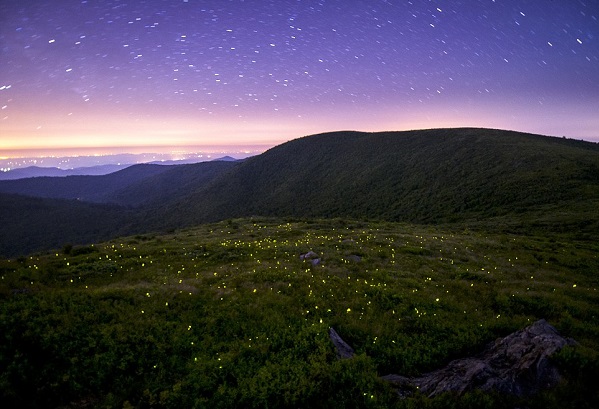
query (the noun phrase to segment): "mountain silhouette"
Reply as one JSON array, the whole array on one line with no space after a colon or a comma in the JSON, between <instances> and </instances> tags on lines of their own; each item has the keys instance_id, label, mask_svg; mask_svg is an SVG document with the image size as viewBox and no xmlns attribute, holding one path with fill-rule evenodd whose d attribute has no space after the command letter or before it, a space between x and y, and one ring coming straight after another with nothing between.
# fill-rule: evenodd
<instances>
[{"instance_id":1,"label":"mountain silhouette","mask_svg":"<svg viewBox=\"0 0 599 409\"><path fill-rule=\"evenodd\" d=\"M38 177L15 180L0 181L0 192L36 197L62 199L75 199L81 201L99 203L110 203L128 206L137 206L152 201L169 198L178 194L184 194L187 190L200 186L210 180L222 170L226 170L230 166L230 162L204 162L196 164L177 165L138 164L130 166L125 169L105 175L95 176Z\"/></svg>"},{"instance_id":2,"label":"mountain silhouette","mask_svg":"<svg viewBox=\"0 0 599 409\"><path fill-rule=\"evenodd\" d=\"M247 216L337 217L427 223L454 222L507 216L522 218L584 212L591 216L599 199L599 145L587 142L500 130L464 128L400 132L365 133L348 131L315 135L293 140L247 160L210 184L176 203L171 203L160 217L175 226L177 221L189 224ZM177 219L169 218L167 214L177 214Z\"/></svg>"},{"instance_id":3,"label":"mountain silhouette","mask_svg":"<svg viewBox=\"0 0 599 409\"><path fill-rule=\"evenodd\" d=\"M0 182L0 192L49 198L78 199L75 203L68 201L36 202L29 198L11 195L0 202L0 216L5 220L18 210L22 216L3 231L0 237L0 254L14 254L61 245L59 231L64 228L64 219L57 217L42 223L37 215L44 204L62 216L61 208L67 206L74 222L71 232L82 231L81 240L87 241L106 236L113 225L114 235L166 230L232 218L259 216L303 218L338 218L397 221L417 223L453 223L464 227L482 225L524 231L531 228L563 231L575 229L583 236L596 237L599 223L599 144L575 140L493 129L458 128L376 133L345 131L306 136L277 146L260 155L241 161L219 161L177 166L137 165L109 175L59 178L39 178ZM19 231L30 231L33 219L45 226L20 242L15 237L27 237ZM104 227L84 229L96 219L105 220ZM68 241L79 242L78 235L71 234ZM102 203L93 207L83 201ZM78 209L87 216L80 218Z\"/></svg>"}]
</instances>

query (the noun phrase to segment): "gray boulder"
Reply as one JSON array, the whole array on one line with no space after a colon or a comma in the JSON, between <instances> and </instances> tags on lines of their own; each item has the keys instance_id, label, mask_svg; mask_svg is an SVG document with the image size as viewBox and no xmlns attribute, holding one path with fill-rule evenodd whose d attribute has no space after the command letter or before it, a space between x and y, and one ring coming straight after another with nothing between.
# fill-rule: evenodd
<instances>
[{"instance_id":1,"label":"gray boulder","mask_svg":"<svg viewBox=\"0 0 599 409\"><path fill-rule=\"evenodd\" d=\"M476 389L487 391L496 391L520 396L533 394L541 389L555 387L561 378L558 371L549 358L553 353L574 342L559 335L555 328L542 319L522 330L511 334L492 343L479 355L452 361L445 367L415 378L409 378L394 374L383 376L382 379L389 381L396 387L399 394L405 396L416 390L430 397L446 392L461 394Z\"/></svg>"},{"instance_id":2,"label":"gray boulder","mask_svg":"<svg viewBox=\"0 0 599 409\"><path fill-rule=\"evenodd\" d=\"M355 354L354 350L343 340L335 330L331 327L329 330L329 336L335 347L338 359L345 359L352 358Z\"/></svg>"},{"instance_id":3,"label":"gray boulder","mask_svg":"<svg viewBox=\"0 0 599 409\"><path fill-rule=\"evenodd\" d=\"M349 261L354 262L356 263L361 262L362 258L363 257L353 254L350 255L345 258Z\"/></svg>"},{"instance_id":4,"label":"gray boulder","mask_svg":"<svg viewBox=\"0 0 599 409\"><path fill-rule=\"evenodd\" d=\"M309 260L316 259L319 257L316 253L312 251L308 251L307 253L300 254L300 261L305 261Z\"/></svg>"}]
</instances>

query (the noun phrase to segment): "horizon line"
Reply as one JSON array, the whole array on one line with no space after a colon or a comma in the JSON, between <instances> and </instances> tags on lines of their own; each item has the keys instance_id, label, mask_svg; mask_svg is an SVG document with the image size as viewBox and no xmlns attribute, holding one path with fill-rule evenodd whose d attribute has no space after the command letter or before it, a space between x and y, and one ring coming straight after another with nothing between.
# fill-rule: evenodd
<instances>
[{"instance_id":1,"label":"horizon line","mask_svg":"<svg viewBox=\"0 0 599 409\"><path fill-rule=\"evenodd\" d=\"M293 140L312 135L339 132L361 132L368 133L391 132L404 132L432 130L467 129L477 129L498 130L539 135L548 137L569 139L595 143L599 143L599 135L594 138L586 138L561 135L536 133L528 131L490 127L470 126L457 126L455 127L441 127L419 128L400 130L378 130L374 131L342 129L311 133L287 140L243 144L235 143L213 144L161 144L109 146L71 146L53 147L49 146L43 147L13 147L5 149L0 148L0 160L23 158L65 157L88 156L102 156L126 154L138 155L143 154L182 154L205 153L238 153L245 154L263 152L273 147Z\"/></svg>"},{"instance_id":2,"label":"horizon line","mask_svg":"<svg viewBox=\"0 0 599 409\"><path fill-rule=\"evenodd\" d=\"M187 154L202 153L206 154L225 153L232 153L247 154L251 153L262 152L277 145L275 144L262 144L227 145L219 145L215 144L203 145L137 145L115 146L100 146L88 147L84 146L60 147L40 147L20 148L0 149L0 159L31 158L29 157L45 158L89 156L132 155L155 154Z\"/></svg>"}]
</instances>

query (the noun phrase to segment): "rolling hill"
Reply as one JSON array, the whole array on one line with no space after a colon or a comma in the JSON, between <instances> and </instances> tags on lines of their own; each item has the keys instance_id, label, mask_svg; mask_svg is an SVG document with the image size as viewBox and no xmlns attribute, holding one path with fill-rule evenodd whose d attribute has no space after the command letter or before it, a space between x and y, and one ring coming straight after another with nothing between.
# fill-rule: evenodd
<instances>
[{"instance_id":1,"label":"rolling hill","mask_svg":"<svg viewBox=\"0 0 599 409\"><path fill-rule=\"evenodd\" d=\"M0 254L10 256L26 254L35 251L59 248L66 244L76 244L89 243L125 234L131 234L148 230L138 209L131 208L154 203L161 203L185 196L196 189L200 188L222 173L235 166L235 162L217 161L185 165L168 166L154 165L135 165L121 171L105 176L73 176L62 178L44 177L0 182L0 192L9 191L0 194L0 218L3 222L3 227L0 231ZM169 229L164 223L160 228Z\"/></svg>"},{"instance_id":2,"label":"rolling hill","mask_svg":"<svg viewBox=\"0 0 599 409\"><path fill-rule=\"evenodd\" d=\"M170 204L155 214L170 225L191 225L203 222L246 216L340 217L424 223L471 222L501 218L505 220L550 225L554 228L583 225L597 227L599 198L599 144L506 131L483 129L440 129L436 130L378 133L338 132L304 137L278 146L237 166L230 172L180 201Z\"/></svg>"},{"instance_id":3,"label":"rolling hill","mask_svg":"<svg viewBox=\"0 0 599 409\"><path fill-rule=\"evenodd\" d=\"M170 200L175 197L187 194L188 189L194 190L202 186L235 164L230 161L215 161L192 164L177 165L137 164L116 172L105 175L91 176L37 177L15 180L0 181L0 193L16 194L25 196L60 199L74 199L85 202L118 204L124 206L138 206L152 202Z\"/></svg>"},{"instance_id":4,"label":"rolling hill","mask_svg":"<svg viewBox=\"0 0 599 409\"><path fill-rule=\"evenodd\" d=\"M313 135L290 141L242 162L209 162L169 167L135 166L107 176L30 179L0 182L0 191L57 198L77 198L81 200L117 204L124 208L112 208L110 212L121 212L118 233L135 233L165 230L238 217L261 216L304 218L349 218L359 220L401 221L425 224L457 223L462 226L491 228L514 232L523 232L535 229L568 232L576 229L582 237L596 238L599 228L599 145L588 142L492 129L462 128L395 132L368 133L347 131ZM57 218L56 224L48 221L44 230L34 237L28 237L27 249L47 248L47 236L58 237L62 227ZM22 244L14 240L15 235L0 235L0 248L19 249ZM78 207L70 203L75 218L83 223L86 240L94 240L84 225L105 215L77 218ZM28 218L23 218L12 228L29 231ZM16 186L20 189L6 190L5 186ZM138 207L135 212L126 211L131 206ZM4 211L4 217L10 217L10 211Z\"/></svg>"},{"instance_id":5,"label":"rolling hill","mask_svg":"<svg viewBox=\"0 0 599 409\"><path fill-rule=\"evenodd\" d=\"M185 165L169 166L166 171L146 177L118 190L113 191L103 196L102 201L106 203L114 203L126 206L158 205L182 198L212 182L216 178L238 164L234 161L211 161Z\"/></svg>"},{"instance_id":6,"label":"rolling hill","mask_svg":"<svg viewBox=\"0 0 599 409\"><path fill-rule=\"evenodd\" d=\"M62 177L35 177L23 179L0 181L0 192L36 197L64 199L76 199L89 202L106 202L108 197L113 193L141 180L170 170L165 166L140 164L131 166L125 169L105 175L77 175Z\"/></svg>"}]
</instances>

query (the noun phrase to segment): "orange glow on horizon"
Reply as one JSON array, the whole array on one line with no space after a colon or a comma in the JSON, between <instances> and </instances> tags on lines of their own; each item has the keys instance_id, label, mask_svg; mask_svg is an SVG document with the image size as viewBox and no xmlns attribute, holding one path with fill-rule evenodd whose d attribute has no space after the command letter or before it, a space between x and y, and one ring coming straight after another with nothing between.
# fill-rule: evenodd
<instances>
[{"instance_id":1,"label":"orange glow on horizon","mask_svg":"<svg viewBox=\"0 0 599 409\"><path fill-rule=\"evenodd\" d=\"M178 146L157 146L159 145L147 146L140 145L138 146L70 147L60 148L33 148L2 150L1 160L25 158L75 157L82 156L102 156L120 154L164 154L181 155L199 153L197 154L212 155L225 154L233 156L253 156L264 152L272 147L271 145L246 145L240 146L230 145Z\"/></svg>"},{"instance_id":2,"label":"orange glow on horizon","mask_svg":"<svg viewBox=\"0 0 599 409\"><path fill-rule=\"evenodd\" d=\"M178 115L150 117L130 114L84 114L37 116L21 114L15 122L8 121L0 124L0 157L56 156L58 151L67 154L93 154L167 152L180 149L205 152L225 152L249 150L253 152L261 152L290 140L313 134L342 130L353 130L370 132L459 127L477 127L505 129L594 141L599 141L599 135L592 135L593 130L599 128L599 119L590 122L573 124L566 119L591 108L565 107L561 113L548 117L542 106L525 108L516 101L508 106L492 103L483 104L478 101L465 101L450 108L442 104L427 104L425 111L420 105L401 105L373 111L356 107L340 112L333 110L314 113L308 118L290 115L270 114L250 119L220 115L210 118L182 117Z\"/></svg>"}]
</instances>

